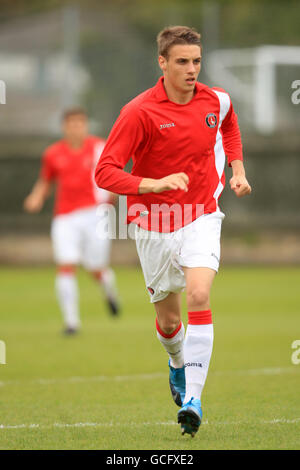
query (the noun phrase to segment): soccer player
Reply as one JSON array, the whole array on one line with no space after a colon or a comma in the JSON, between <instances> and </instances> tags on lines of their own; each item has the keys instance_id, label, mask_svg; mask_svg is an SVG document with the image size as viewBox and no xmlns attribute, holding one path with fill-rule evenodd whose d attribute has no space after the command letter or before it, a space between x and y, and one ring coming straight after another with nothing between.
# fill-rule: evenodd
<instances>
[{"instance_id":1,"label":"soccer player","mask_svg":"<svg viewBox=\"0 0 300 470\"><path fill-rule=\"evenodd\" d=\"M57 296L64 322L64 333L69 334L76 333L80 327L80 318L76 272L76 267L80 262L88 270L103 289L107 300L110 311L113 315L118 314L119 306L114 273L109 266L111 240L97 238L97 224L101 223L105 206L100 204L115 202L116 195L104 190L99 190L94 181L94 169L105 144L105 140L88 134L88 119L85 111L79 108L69 109L64 114L62 124L63 138L46 149L43 155L40 175L31 192L24 201L24 209L31 213L39 212L50 193L52 183L56 183L56 199L51 231L55 261L57 265L56 286Z\"/></svg>"},{"instance_id":2,"label":"soccer player","mask_svg":"<svg viewBox=\"0 0 300 470\"><path fill-rule=\"evenodd\" d=\"M128 195L128 223L136 223L136 245L147 287L156 311L156 326L158 339L169 355L169 382L174 401L179 406L178 419L183 434L188 433L194 436L200 426L202 417L201 395L206 379L213 346L213 326L210 305L210 292L214 278L219 268L221 226L224 215L219 206L218 201L225 184L224 168L226 159L233 173L229 183L237 198L249 194L252 190L245 176L240 133L236 116L228 93L221 88L211 88L196 81L201 67L202 50L199 33L189 27L175 26L166 28L158 34L158 62L163 74L155 86L139 95L124 107L112 129L96 169L95 176L98 186L117 193ZM181 292L185 287L187 296L188 322L186 333L181 318ZM125 173L123 169L130 157L134 158L131 174Z\"/></svg>"}]
</instances>

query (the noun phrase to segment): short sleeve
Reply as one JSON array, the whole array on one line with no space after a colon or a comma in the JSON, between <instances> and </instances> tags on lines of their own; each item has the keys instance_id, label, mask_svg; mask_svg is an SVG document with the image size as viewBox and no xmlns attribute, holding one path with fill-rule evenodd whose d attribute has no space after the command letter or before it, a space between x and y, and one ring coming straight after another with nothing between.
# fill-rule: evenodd
<instances>
[{"instance_id":1,"label":"short sleeve","mask_svg":"<svg viewBox=\"0 0 300 470\"><path fill-rule=\"evenodd\" d=\"M56 176L56 171L53 162L53 157L52 153L48 150L47 150L43 153L42 160L40 174L40 178L49 182L55 180Z\"/></svg>"}]
</instances>

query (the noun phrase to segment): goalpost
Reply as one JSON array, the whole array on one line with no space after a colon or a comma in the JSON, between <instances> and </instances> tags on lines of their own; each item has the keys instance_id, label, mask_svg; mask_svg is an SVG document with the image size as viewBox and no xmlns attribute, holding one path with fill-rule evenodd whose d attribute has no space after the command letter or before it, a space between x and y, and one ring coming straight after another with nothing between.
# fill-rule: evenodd
<instances>
[{"instance_id":1,"label":"goalpost","mask_svg":"<svg viewBox=\"0 0 300 470\"><path fill-rule=\"evenodd\" d=\"M220 80L220 86L224 87L230 94L234 98L249 109L248 118L248 122L253 125L258 132L264 134L270 134L276 131L277 125L276 118L278 110L278 103L276 87L276 67L280 65L296 66L300 65L300 46L281 46L265 45L251 49L232 49L216 50L209 53L205 63L206 67L206 72L211 80L215 83ZM300 78L300 70L299 76L291 78L290 85L291 89L296 78Z\"/></svg>"}]
</instances>

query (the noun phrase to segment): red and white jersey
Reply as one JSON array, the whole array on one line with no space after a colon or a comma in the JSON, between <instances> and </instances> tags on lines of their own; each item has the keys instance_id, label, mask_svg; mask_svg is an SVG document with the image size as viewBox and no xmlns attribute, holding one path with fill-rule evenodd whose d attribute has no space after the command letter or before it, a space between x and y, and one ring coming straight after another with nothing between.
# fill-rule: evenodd
<instances>
[{"instance_id":1,"label":"red and white jersey","mask_svg":"<svg viewBox=\"0 0 300 470\"><path fill-rule=\"evenodd\" d=\"M229 95L222 89L209 87L197 82L195 88L195 94L189 103L182 105L171 102L168 98L163 85L163 76L155 86L139 95L125 106L113 127L96 168L95 179L98 186L117 193L128 195L128 222L134 222L147 230L162 231L172 231L179 228L168 208L174 205L191 208L192 215L179 223L183 226L199 217L198 207L202 205L204 214L218 211L218 201L225 184L224 171L226 156L229 166L232 160L243 160L241 138L236 116ZM142 178L151 178L158 179L177 172L185 172L189 178L188 192L176 190L138 195L138 188ZM131 156L134 162L131 174L125 173L123 169ZM165 230L163 221L165 216L171 218L169 229ZM140 218L137 212L140 204ZM166 208L165 215L162 204Z\"/></svg>"},{"instance_id":2,"label":"red and white jersey","mask_svg":"<svg viewBox=\"0 0 300 470\"><path fill-rule=\"evenodd\" d=\"M94 173L95 167L103 150L105 143L103 139L93 136L88 136L84 141L82 147L78 149L71 148L65 140L61 140L53 144L46 149L43 155L40 177L45 180L57 183L55 204L54 211L55 215L66 214L79 209L96 205L109 200L109 192L99 189L96 185L94 179Z\"/></svg>"}]
</instances>

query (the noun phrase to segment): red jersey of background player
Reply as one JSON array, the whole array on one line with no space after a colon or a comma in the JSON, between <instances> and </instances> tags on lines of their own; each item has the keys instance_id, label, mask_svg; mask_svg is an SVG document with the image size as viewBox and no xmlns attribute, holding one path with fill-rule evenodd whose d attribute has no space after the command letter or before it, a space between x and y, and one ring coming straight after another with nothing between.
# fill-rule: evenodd
<instances>
[{"instance_id":1,"label":"red jersey of background player","mask_svg":"<svg viewBox=\"0 0 300 470\"><path fill-rule=\"evenodd\" d=\"M93 136L87 136L84 141L80 149L71 148L65 140L61 140L53 144L46 149L43 155L41 172L40 174L41 178L50 181L56 182L57 186L56 191L56 198L54 211L55 215L65 214L80 209L96 205L102 202L106 202L109 193L105 191L99 191L94 181L94 172L95 166L104 147L105 143L103 139Z\"/></svg>"},{"instance_id":2,"label":"red jersey of background player","mask_svg":"<svg viewBox=\"0 0 300 470\"><path fill-rule=\"evenodd\" d=\"M228 94L222 89L209 87L197 82L192 100L186 104L177 104L169 100L163 85L163 76L155 86L139 95L124 107L111 132L96 168L95 178L98 186L116 193L128 195L128 222L134 222L148 230L163 231L172 231L179 228L172 219L172 214L166 209L165 215L171 219L168 230L164 230L164 211L159 208L164 202L169 208L176 204L183 208L189 206L192 211L191 218L186 221L182 220L181 226L191 222L198 216L197 207L202 206L204 213L211 213L218 210L218 200L225 184L224 168L226 154L229 165L232 160L242 160L242 145L237 119ZM185 172L189 178L188 192L184 193L180 190L166 191L158 194L152 193L138 195L139 184L143 178L159 179L175 172ZM125 173L123 169L131 156L133 160L133 168L131 174ZM138 207L139 203L146 208L141 217L137 217L136 210L130 210L133 206Z\"/></svg>"}]
</instances>

